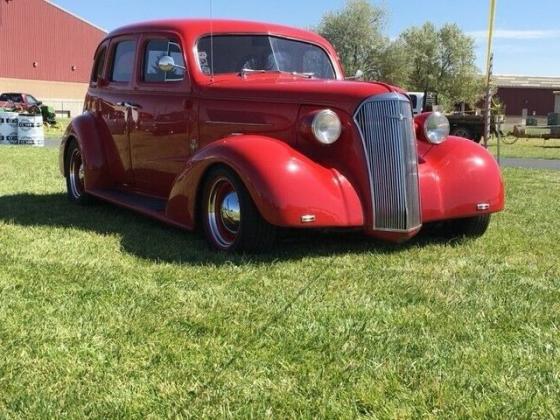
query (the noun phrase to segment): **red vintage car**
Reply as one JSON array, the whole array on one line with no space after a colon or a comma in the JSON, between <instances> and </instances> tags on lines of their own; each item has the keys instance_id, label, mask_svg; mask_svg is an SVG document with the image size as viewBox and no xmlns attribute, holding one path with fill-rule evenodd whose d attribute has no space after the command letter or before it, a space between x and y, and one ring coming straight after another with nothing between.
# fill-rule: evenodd
<instances>
[{"instance_id":1,"label":"red vintage car","mask_svg":"<svg viewBox=\"0 0 560 420\"><path fill-rule=\"evenodd\" d=\"M359 229L366 234L398 243L414 237L425 223L443 221L458 234L477 236L486 232L491 214L504 208L504 190L500 170L493 157L483 147L464 139L450 136L447 118L438 113L422 114L413 119L410 101L401 89L385 84L346 80L333 46L316 34L283 26L250 22L207 20L168 20L127 26L110 33L97 49L84 114L71 121L60 148L60 164L71 200L82 203L94 196L188 230L201 226L210 245L221 251L257 251L269 248L274 242L278 228L316 229L321 228Z\"/></svg>"}]
</instances>

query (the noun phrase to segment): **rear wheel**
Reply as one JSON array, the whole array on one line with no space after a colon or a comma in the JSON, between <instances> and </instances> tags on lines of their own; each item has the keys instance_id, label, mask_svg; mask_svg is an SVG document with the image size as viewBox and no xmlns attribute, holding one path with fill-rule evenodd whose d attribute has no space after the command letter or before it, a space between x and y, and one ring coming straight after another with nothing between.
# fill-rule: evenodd
<instances>
[{"instance_id":1,"label":"rear wheel","mask_svg":"<svg viewBox=\"0 0 560 420\"><path fill-rule=\"evenodd\" d=\"M475 238L478 237L483 236L487 230L489 226L491 218L490 214L483 215L467 218L452 220L448 222L447 228L447 232L453 236L463 236Z\"/></svg>"},{"instance_id":2,"label":"rear wheel","mask_svg":"<svg viewBox=\"0 0 560 420\"><path fill-rule=\"evenodd\" d=\"M264 220L258 211L243 183L233 171L224 167L212 169L206 178L203 188L201 211L205 236L211 247L220 251L237 252L262 252L272 248L276 238L276 228Z\"/></svg>"},{"instance_id":3,"label":"rear wheel","mask_svg":"<svg viewBox=\"0 0 560 420\"><path fill-rule=\"evenodd\" d=\"M68 148L66 156L66 173L67 195L70 200L77 203L84 204L89 201L89 197L85 191L85 167L81 152L77 142L73 139Z\"/></svg>"}]
</instances>

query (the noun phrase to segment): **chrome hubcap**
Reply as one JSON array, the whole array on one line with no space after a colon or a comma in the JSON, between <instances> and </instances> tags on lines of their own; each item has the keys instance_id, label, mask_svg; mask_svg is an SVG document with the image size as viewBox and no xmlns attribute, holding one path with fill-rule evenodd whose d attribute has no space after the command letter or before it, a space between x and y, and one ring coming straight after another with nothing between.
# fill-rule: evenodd
<instances>
[{"instance_id":1,"label":"chrome hubcap","mask_svg":"<svg viewBox=\"0 0 560 420\"><path fill-rule=\"evenodd\" d=\"M71 157L69 171L70 187L73 197L79 198L83 195L84 191L84 187L85 171L81 155L79 150L74 150Z\"/></svg>"},{"instance_id":2,"label":"chrome hubcap","mask_svg":"<svg viewBox=\"0 0 560 420\"><path fill-rule=\"evenodd\" d=\"M241 213L238 195L233 186L227 178L219 178L213 184L210 191L208 205L208 223L211 235L215 241L220 247L227 248L233 244L237 237L240 231Z\"/></svg>"},{"instance_id":3,"label":"chrome hubcap","mask_svg":"<svg viewBox=\"0 0 560 420\"><path fill-rule=\"evenodd\" d=\"M221 217L225 228L232 233L236 234L239 230L239 226L241 217L240 210L239 201L237 193L231 192L225 196L222 202L221 209Z\"/></svg>"}]
</instances>

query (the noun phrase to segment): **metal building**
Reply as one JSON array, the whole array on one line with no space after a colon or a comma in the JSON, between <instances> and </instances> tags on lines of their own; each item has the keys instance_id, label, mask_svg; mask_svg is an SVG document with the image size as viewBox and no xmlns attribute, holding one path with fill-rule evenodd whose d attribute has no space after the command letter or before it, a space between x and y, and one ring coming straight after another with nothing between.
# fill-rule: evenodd
<instances>
[{"instance_id":1,"label":"metal building","mask_svg":"<svg viewBox=\"0 0 560 420\"><path fill-rule=\"evenodd\" d=\"M47 0L0 0L0 92L22 92L31 94L46 103L53 106L58 111L70 111L72 115L81 112L89 78L95 49L106 34L104 30Z\"/></svg>"},{"instance_id":2,"label":"metal building","mask_svg":"<svg viewBox=\"0 0 560 420\"><path fill-rule=\"evenodd\" d=\"M497 95L506 107L506 115L511 116L521 116L523 109L527 109L528 115L535 115L539 117L545 117L550 113L555 112L555 92L560 90L560 77L537 77L521 76L497 75L493 77L493 82L497 88Z\"/></svg>"}]
</instances>

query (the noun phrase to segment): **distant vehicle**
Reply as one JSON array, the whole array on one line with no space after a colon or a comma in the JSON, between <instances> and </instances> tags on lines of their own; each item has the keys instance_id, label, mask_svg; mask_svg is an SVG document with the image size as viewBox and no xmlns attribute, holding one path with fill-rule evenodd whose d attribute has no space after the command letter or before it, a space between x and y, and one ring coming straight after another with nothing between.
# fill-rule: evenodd
<instances>
[{"instance_id":1,"label":"distant vehicle","mask_svg":"<svg viewBox=\"0 0 560 420\"><path fill-rule=\"evenodd\" d=\"M190 231L200 226L211 246L220 251L262 251L272 246L279 228L295 229L303 234L311 229L353 229L384 240L402 242L414 237L426 223L436 222L446 227L453 236L480 236L486 231L491 215L504 208L504 188L498 163L486 149L465 139L449 136L449 121L439 113L423 113L414 118L409 99L400 88L385 84L345 80L343 69L331 44L315 33L272 24L217 20L169 20L127 26L110 33L97 48L83 114L73 119L62 139L59 158L70 201L84 203L93 196Z\"/></svg>"},{"instance_id":2,"label":"distant vehicle","mask_svg":"<svg viewBox=\"0 0 560 420\"><path fill-rule=\"evenodd\" d=\"M450 124L450 131L451 135L470 139L479 144L484 134L484 117L480 115L476 115L458 112L458 113L445 114ZM413 109L414 115L418 115L424 112L430 112L438 105L437 100L437 95L432 93L426 94L422 92L408 92Z\"/></svg>"},{"instance_id":3,"label":"distant vehicle","mask_svg":"<svg viewBox=\"0 0 560 420\"><path fill-rule=\"evenodd\" d=\"M0 96L0 108L10 109L19 112L34 114L42 114L44 122L51 124L56 124L56 116L53 109L43 105L41 101L37 100L34 96L26 93L2 93Z\"/></svg>"},{"instance_id":4,"label":"distant vehicle","mask_svg":"<svg viewBox=\"0 0 560 420\"><path fill-rule=\"evenodd\" d=\"M42 102L37 100L35 97L29 94L21 93L2 93L0 96L0 108L8 108L13 107L25 112L29 111L33 111L40 110L40 106L42 105Z\"/></svg>"}]
</instances>

